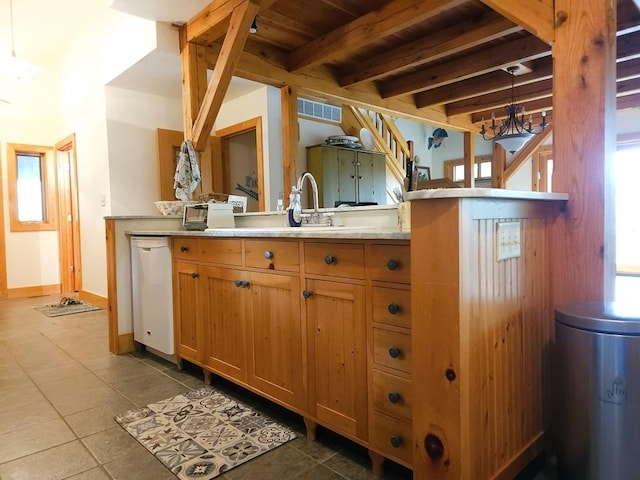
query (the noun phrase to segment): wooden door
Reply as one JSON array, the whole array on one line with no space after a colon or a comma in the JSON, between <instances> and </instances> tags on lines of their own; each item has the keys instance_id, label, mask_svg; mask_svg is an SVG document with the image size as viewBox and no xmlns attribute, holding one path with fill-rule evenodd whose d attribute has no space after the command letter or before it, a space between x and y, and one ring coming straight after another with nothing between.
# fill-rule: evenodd
<instances>
[{"instance_id":1,"label":"wooden door","mask_svg":"<svg viewBox=\"0 0 640 480\"><path fill-rule=\"evenodd\" d=\"M302 365L302 320L300 314L300 286L298 277L283 275L252 273L248 290L252 307L250 357L249 373L248 383L261 391L287 404L300 409L304 409L304 399Z\"/></svg>"},{"instance_id":2,"label":"wooden door","mask_svg":"<svg viewBox=\"0 0 640 480\"><path fill-rule=\"evenodd\" d=\"M365 440L367 439L367 392L365 334L365 286L319 280L307 280L305 305L308 337L309 410L321 422L335 430Z\"/></svg>"},{"instance_id":3,"label":"wooden door","mask_svg":"<svg viewBox=\"0 0 640 480\"><path fill-rule=\"evenodd\" d=\"M204 364L214 372L226 377L246 383L246 341L247 334L246 321L247 315L251 313L251 305L247 303L248 287L248 275L240 270L228 269L216 267L201 267L201 277L200 288L202 316L204 324Z\"/></svg>"},{"instance_id":4,"label":"wooden door","mask_svg":"<svg viewBox=\"0 0 640 480\"><path fill-rule=\"evenodd\" d=\"M174 331L176 346L176 351L179 358L183 358L198 365L202 365L203 359L203 337L202 326L198 310L198 289L200 282L198 265L194 263L180 262L174 262L173 282L174 298Z\"/></svg>"},{"instance_id":5,"label":"wooden door","mask_svg":"<svg viewBox=\"0 0 640 480\"><path fill-rule=\"evenodd\" d=\"M60 251L60 267L61 293L79 292L82 287L82 272L80 248L80 236L77 171L75 140L75 135L70 135L55 145L57 177L59 223L58 227Z\"/></svg>"}]
</instances>

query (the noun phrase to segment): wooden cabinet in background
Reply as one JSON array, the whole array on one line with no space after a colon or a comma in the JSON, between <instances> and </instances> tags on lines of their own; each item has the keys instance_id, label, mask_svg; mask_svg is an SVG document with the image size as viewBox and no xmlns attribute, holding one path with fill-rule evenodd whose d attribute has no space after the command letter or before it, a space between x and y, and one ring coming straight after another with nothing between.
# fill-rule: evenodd
<instances>
[{"instance_id":1,"label":"wooden cabinet in background","mask_svg":"<svg viewBox=\"0 0 640 480\"><path fill-rule=\"evenodd\" d=\"M332 208L342 203L375 203L383 205L386 203L386 159L384 153L326 145L319 145L307 147L307 170L312 173L318 184L320 207Z\"/></svg>"}]
</instances>

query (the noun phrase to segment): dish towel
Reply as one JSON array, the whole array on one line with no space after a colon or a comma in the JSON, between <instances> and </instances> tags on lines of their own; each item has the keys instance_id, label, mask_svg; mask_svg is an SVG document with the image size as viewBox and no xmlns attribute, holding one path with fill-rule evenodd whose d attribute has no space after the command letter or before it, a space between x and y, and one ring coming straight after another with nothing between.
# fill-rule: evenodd
<instances>
[{"instance_id":1,"label":"dish towel","mask_svg":"<svg viewBox=\"0 0 640 480\"><path fill-rule=\"evenodd\" d=\"M200 180L200 172L197 160L197 154L191 141L186 140L181 143L179 158L174 176L174 186L176 198L183 201L192 200L192 194Z\"/></svg>"}]
</instances>

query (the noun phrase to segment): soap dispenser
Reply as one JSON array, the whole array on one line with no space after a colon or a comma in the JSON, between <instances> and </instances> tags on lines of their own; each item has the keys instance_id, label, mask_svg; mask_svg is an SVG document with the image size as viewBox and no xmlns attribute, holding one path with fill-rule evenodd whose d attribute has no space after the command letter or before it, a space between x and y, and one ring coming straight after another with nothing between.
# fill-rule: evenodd
<instances>
[{"instance_id":1,"label":"soap dispenser","mask_svg":"<svg viewBox=\"0 0 640 480\"><path fill-rule=\"evenodd\" d=\"M301 217L302 209L300 199L300 191L294 186L292 186L289 201L288 219L290 227L301 227Z\"/></svg>"}]
</instances>

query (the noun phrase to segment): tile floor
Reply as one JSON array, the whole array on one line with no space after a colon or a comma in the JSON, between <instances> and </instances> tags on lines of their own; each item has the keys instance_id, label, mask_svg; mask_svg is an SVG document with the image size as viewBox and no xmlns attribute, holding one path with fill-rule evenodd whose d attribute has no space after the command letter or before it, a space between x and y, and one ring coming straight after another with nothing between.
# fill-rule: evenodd
<instances>
[{"instance_id":1,"label":"tile floor","mask_svg":"<svg viewBox=\"0 0 640 480\"><path fill-rule=\"evenodd\" d=\"M158 461L112 420L117 413L203 386L202 375L195 367L179 371L169 362L146 353L116 356L108 353L107 316L105 310L50 318L36 311L32 307L59 301L59 297L39 297L30 299L0 300L0 457L0 480L34 480L63 479L88 480L110 479L135 480L175 480L174 476ZM273 451L235 468L217 479L224 480L256 479L357 480L373 479L366 450L320 427L317 441L306 441L304 426L300 417L218 378L216 387L294 429L300 437ZM411 472L392 462L386 462L384 476L386 480L412 479ZM555 478L538 472L539 467L520 475L518 480Z\"/></svg>"}]
</instances>

